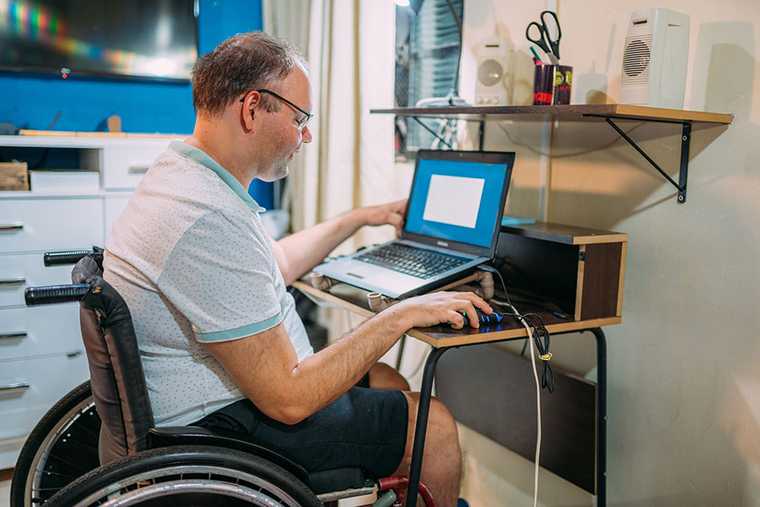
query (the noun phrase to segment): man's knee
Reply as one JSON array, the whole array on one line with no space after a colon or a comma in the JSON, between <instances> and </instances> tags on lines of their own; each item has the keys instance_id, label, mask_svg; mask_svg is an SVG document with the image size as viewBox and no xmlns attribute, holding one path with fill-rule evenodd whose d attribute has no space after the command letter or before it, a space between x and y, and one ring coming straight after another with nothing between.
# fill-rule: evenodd
<instances>
[{"instance_id":1,"label":"man's knee","mask_svg":"<svg viewBox=\"0 0 760 507\"><path fill-rule=\"evenodd\" d=\"M453 441L458 443L458 433L455 419L445 404L436 398L432 398L431 402L428 426L428 435L434 434L438 434L439 438L449 441Z\"/></svg>"},{"instance_id":2,"label":"man's knee","mask_svg":"<svg viewBox=\"0 0 760 507\"><path fill-rule=\"evenodd\" d=\"M434 441L441 445L455 445L458 449L458 433L455 419L443 402L433 397L430 404L426 436L426 443ZM416 424L416 416L418 411L419 401L419 393L404 393L407 397L408 402L409 426L409 445L411 441Z\"/></svg>"},{"instance_id":3,"label":"man's knee","mask_svg":"<svg viewBox=\"0 0 760 507\"><path fill-rule=\"evenodd\" d=\"M405 378L396 370L390 366L384 363L378 362L369 370L369 379L370 387L377 389L382 389L408 391L411 388Z\"/></svg>"}]
</instances>

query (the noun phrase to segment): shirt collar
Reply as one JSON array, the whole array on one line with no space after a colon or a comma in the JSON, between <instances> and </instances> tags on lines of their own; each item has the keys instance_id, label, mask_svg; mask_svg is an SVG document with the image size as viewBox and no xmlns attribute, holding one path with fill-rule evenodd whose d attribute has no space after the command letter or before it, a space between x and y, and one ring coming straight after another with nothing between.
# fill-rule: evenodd
<instances>
[{"instance_id":1,"label":"shirt collar","mask_svg":"<svg viewBox=\"0 0 760 507\"><path fill-rule=\"evenodd\" d=\"M198 148L181 141L173 141L169 147L176 152L181 155L191 159L216 173L232 190L239 198L255 212L259 213L267 210L260 206L251 196L236 178L205 152Z\"/></svg>"}]
</instances>

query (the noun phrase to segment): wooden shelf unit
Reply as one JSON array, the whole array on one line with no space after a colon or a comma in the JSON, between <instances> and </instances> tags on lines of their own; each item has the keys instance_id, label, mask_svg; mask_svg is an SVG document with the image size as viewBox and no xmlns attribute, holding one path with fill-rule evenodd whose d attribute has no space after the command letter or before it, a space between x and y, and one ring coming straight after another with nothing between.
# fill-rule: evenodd
<instances>
[{"instance_id":1,"label":"wooden shelf unit","mask_svg":"<svg viewBox=\"0 0 760 507\"><path fill-rule=\"evenodd\" d=\"M565 297L558 297L567 316L563 317L547 309L544 305L527 302L514 303L522 313L537 312L545 322L550 333L562 333L622 323L621 315L625 260L627 248L627 234L539 222L534 224L502 227L498 255L508 256L529 277L541 276L536 273L541 267L524 263L526 259L550 258L560 268L549 274L563 280ZM458 330L445 326L412 329L407 334L436 348L524 338L528 335L522 325L514 319L508 318L496 326ZM292 285L308 295L326 304L345 309L363 317L374 316L366 301L367 292L344 284L335 285L328 291L319 290L299 280Z\"/></svg>"},{"instance_id":2,"label":"wooden shelf unit","mask_svg":"<svg viewBox=\"0 0 760 507\"><path fill-rule=\"evenodd\" d=\"M731 124L734 118L733 114L692 111L623 104L590 104L586 105L517 106L460 106L425 108L402 107L398 108L381 108L371 109L369 113L431 118L451 118L480 121L512 119L533 119L545 122L547 118L571 121L598 121L610 118L647 121L688 122L698 123Z\"/></svg>"},{"instance_id":3,"label":"wooden shelf unit","mask_svg":"<svg viewBox=\"0 0 760 507\"><path fill-rule=\"evenodd\" d=\"M460 330L453 329L447 326L438 326L427 328L417 328L410 330L407 334L436 348L501 341L526 338L527 334L522 325L512 319L509 319L497 326L480 329L469 328ZM622 318L614 317L584 321L572 321L560 319L548 312L540 311L541 316L546 321L548 331L553 334L618 324L622 323ZM327 292L316 289L304 282L298 281L291 285L311 297L339 308L346 309L359 316L369 317L376 314L357 302L344 299ZM530 307L525 306L525 312L530 311Z\"/></svg>"},{"instance_id":4,"label":"wooden shelf unit","mask_svg":"<svg viewBox=\"0 0 760 507\"><path fill-rule=\"evenodd\" d=\"M686 202L691 131L693 123L723 126L731 124L734 118L734 114L693 111L624 104L580 104L574 105L519 106L459 106L420 108L401 107L399 108L371 109L369 113L384 114L411 117L448 146L449 143L437 135L433 129L423 123L419 118L436 119L450 119L480 122L478 150L484 150L484 122L514 119L529 121L545 121L552 120L606 122L677 190L677 201L682 204ZM616 119L675 124L681 126L681 138L680 142L681 154L678 181L676 181L624 131L615 123Z\"/></svg>"}]
</instances>

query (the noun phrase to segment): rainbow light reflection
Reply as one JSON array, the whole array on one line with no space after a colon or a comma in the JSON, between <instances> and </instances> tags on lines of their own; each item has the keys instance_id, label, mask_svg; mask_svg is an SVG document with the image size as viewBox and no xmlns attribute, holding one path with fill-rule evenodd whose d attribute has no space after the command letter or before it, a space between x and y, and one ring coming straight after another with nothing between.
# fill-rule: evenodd
<instances>
[{"instance_id":1,"label":"rainbow light reflection","mask_svg":"<svg viewBox=\"0 0 760 507\"><path fill-rule=\"evenodd\" d=\"M35 2L19 0L0 0L0 29L18 38L40 42L67 55L105 61L114 68L126 73L137 72L150 75L163 75L167 72L177 72L179 65L176 56L185 61L196 56L192 50L173 55L161 55L157 57L144 56L133 52L116 49L108 49L68 36L66 24L54 13Z\"/></svg>"}]
</instances>

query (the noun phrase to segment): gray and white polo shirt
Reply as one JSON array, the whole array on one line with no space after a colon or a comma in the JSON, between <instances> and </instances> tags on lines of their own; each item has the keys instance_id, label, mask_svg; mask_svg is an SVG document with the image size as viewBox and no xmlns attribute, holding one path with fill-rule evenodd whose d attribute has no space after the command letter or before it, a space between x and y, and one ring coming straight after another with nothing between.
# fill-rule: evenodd
<instances>
[{"instance_id":1,"label":"gray and white polo shirt","mask_svg":"<svg viewBox=\"0 0 760 507\"><path fill-rule=\"evenodd\" d=\"M232 175L203 151L184 143L176 142L158 158L142 180L124 211L114 225L105 253L104 278L120 292L131 311L156 424L160 426L189 424L216 410L244 397L218 362L202 347L200 343L233 340L253 335L283 323L299 360L313 353L292 297L287 291L259 215L263 210Z\"/></svg>"}]
</instances>

